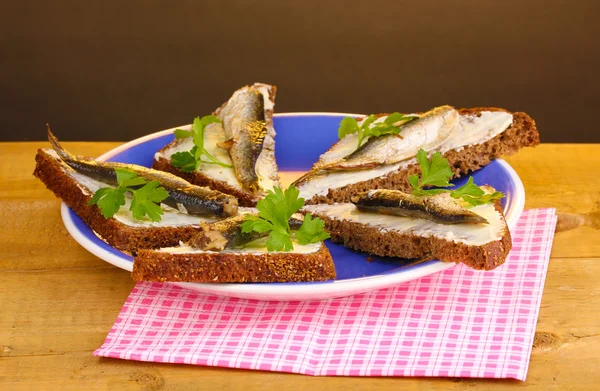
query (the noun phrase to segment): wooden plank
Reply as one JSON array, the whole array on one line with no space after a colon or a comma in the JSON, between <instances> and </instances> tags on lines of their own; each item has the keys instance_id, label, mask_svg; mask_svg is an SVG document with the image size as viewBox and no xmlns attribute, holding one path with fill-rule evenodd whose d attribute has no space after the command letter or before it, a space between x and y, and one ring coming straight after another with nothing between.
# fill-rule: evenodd
<instances>
[{"instance_id":1,"label":"wooden plank","mask_svg":"<svg viewBox=\"0 0 600 391\"><path fill-rule=\"evenodd\" d=\"M0 245L4 250L0 263L0 271L7 270L95 267L107 267L106 263L86 251L69 235L62 222L60 214L60 201L36 178L32 175L35 167L35 154L39 148L49 148L49 142L31 142L29 143L0 143L0 156L13 164L4 164L0 166L0 181L3 185L0 189L0 219L3 223ZM97 156L121 144L113 142L107 143L65 142L64 147L76 154L87 156Z\"/></svg>"},{"instance_id":2,"label":"wooden plank","mask_svg":"<svg viewBox=\"0 0 600 391\"><path fill-rule=\"evenodd\" d=\"M525 148L517 154L506 159L515 169L523 181L526 193L526 208L548 207L558 209L560 231L555 235L552 257L600 257L600 243L598 239L600 232L600 182L593 179L593 167L600 167L600 144L543 144L536 148Z\"/></svg>"},{"instance_id":3,"label":"wooden plank","mask_svg":"<svg viewBox=\"0 0 600 391\"><path fill-rule=\"evenodd\" d=\"M70 351L91 350L100 346L134 285L129 273L111 266L101 268L69 269L30 271L12 271L4 273L0 287L0 314L0 340L2 344L11 346L10 356L54 354Z\"/></svg>"},{"instance_id":4,"label":"wooden plank","mask_svg":"<svg viewBox=\"0 0 600 391\"><path fill-rule=\"evenodd\" d=\"M405 379L399 384L396 379L358 378L314 378L306 376L187 366L145 364L92 357L92 351L101 345L133 285L128 273L114 268L96 269L72 269L37 271L12 271L4 274L0 290L0 314L0 382L16 389L45 385L47 389L80 388L84 385L106 387L162 387L187 388L205 383L227 388L265 389L270 386L282 385L326 389L340 389L349 387L361 389L385 389L400 384L407 389L461 389L468 385L473 389L496 389L511 384L526 389L565 389L582 390L595 381L600 383L600 374L595 370L600 364L600 326L597 321L597 310L600 306L600 287L596 282L600 269L600 259L554 258L550 264L537 330L536 340L527 382L469 380Z\"/></svg>"},{"instance_id":5,"label":"wooden plank","mask_svg":"<svg viewBox=\"0 0 600 391\"><path fill-rule=\"evenodd\" d=\"M145 389L149 390L206 389L223 389L263 390L272 389L357 390L387 390L391 389L420 390L503 390L509 387L525 390L588 390L600 380L594 375L599 337L562 345L559 349L540 352L532 356L527 382L511 380L420 378L385 378L313 377L302 375L182 365L147 363L93 357L91 352L68 352L57 355L41 355L7 358L0 357L0 383L7 389L13 390L30 389L58 390L71 389Z\"/></svg>"},{"instance_id":6,"label":"wooden plank","mask_svg":"<svg viewBox=\"0 0 600 391\"><path fill-rule=\"evenodd\" d=\"M55 268L105 267L107 264L84 249L70 236L63 223L60 214L60 203L56 198L47 200L25 201L2 201L0 209L0 220L4 222L5 233L0 237L0 246L4 249L2 258L0 262L0 270L46 269ZM54 197L51 193L43 195Z\"/></svg>"},{"instance_id":7,"label":"wooden plank","mask_svg":"<svg viewBox=\"0 0 600 391\"><path fill-rule=\"evenodd\" d=\"M528 381L467 379L423 378L370 378L348 377L313 377L304 375L166 364L145 363L93 357L89 352L71 352L55 356L29 356L6 360L2 363L5 375L0 374L0 380L3 386L11 390L43 389L48 390L112 389L127 390L185 390L190 389L213 390L236 390L259 391L285 389L304 389L334 391L344 391L350 389L358 391L383 390L395 390L400 389L409 391L424 390L504 390L508 387L517 387L522 390L560 390L568 384L570 390L589 390L586 374L576 368L571 372L573 380L569 379L570 374L560 373L551 374L547 369L538 374L530 374ZM34 372L36 376L30 377ZM552 376L549 380L546 376Z\"/></svg>"}]
</instances>

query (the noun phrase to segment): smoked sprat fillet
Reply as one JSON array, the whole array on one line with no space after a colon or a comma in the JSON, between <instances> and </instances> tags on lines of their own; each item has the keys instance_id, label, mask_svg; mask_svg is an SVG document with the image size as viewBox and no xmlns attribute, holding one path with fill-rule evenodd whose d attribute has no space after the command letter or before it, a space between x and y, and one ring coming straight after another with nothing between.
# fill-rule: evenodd
<instances>
[{"instance_id":1,"label":"smoked sprat fillet","mask_svg":"<svg viewBox=\"0 0 600 391\"><path fill-rule=\"evenodd\" d=\"M409 194L396 190L382 189L357 194L351 198L351 202L356 206L358 211L378 213L407 217L427 219L443 224L480 223L487 223L486 219L454 201L448 193L444 193L426 197Z\"/></svg>"}]
</instances>

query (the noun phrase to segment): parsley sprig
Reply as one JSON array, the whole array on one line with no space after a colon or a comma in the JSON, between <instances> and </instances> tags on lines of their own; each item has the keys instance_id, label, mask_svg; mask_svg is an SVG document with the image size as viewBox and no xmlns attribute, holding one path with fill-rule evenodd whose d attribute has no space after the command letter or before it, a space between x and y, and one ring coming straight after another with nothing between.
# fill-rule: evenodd
<instances>
[{"instance_id":1,"label":"parsley sprig","mask_svg":"<svg viewBox=\"0 0 600 391\"><path fill-rule=\"evenodd\" d=\"M266 197L258 201L257 208L259 212L258 216L254 215L246 215L246 220L242 224L242 233L249 233L253 231L261 233L269 232L269 238L266 243L268 251L289 251L293 249L293 245L292 238L302 245L312 243L316 243L325 240L331 236L324 231L324 222L318 218L312 218L311 214L306 215L302 225L294 234L290 228L289 224L289 220L304 204L304 199L299 197L299 191L294 186L290 186L285 192L280 187L274 187L274 191L269 191Z\"/></svg>"},{"instance_id":2,"label":"parsley sprig","mask_svg":"<svg viewBox=\"0 0 600 391\"><path fill-rule=\"evenodd\" d=\"M366 138L371 137L378 137L390 134L397 134L401 131L400 126L417 118L419 116L411 115L406 115L395 112L387 117L383 122L375 123L377 117L371 113L360 126L354 117L345 117L340 123L338 130L338 136L340 140L348 134L358 133L358 144L357 149L360 148Z\"/></svg>"},{"instance_id":3,"label":"parsley sprig","mask_svg":"<svg viewBox=\"0 0 600 391\"><path fill-rule=\"evenodd\" d=\"M473 206L475 206L490 203L505 196L502 192L496 191L493 193L487 193L481 188L474 184L472 176L471 178L470 176L466 184L450 193L451 197L456 198L461 198L468 203Z\"/></svg>"},{"instance_id":4,"label":"parsley sprig","mask_svg":"<svg viewBox=\"0 0 600 391\"><path fill-rule=\"evenodd\" d=\"M191 137L193 137L194 147L189 151L175 153L171 157L171 162L174 166L179 168L184 172L192 172L196 170L201 163L219 165L230 169L232 165L224 163L218 160L207 151L204 147L204 135L205 127L212 123L218 123L222 122L216 116L210 115L201 118L197 117L193 120L192 130L176 129L174 133L177 139Z\"/></svg>"},{"instance_id":5,"label":"parsley sprig","mask_svg":"<svg viewBox=\"0 0 600 391\"><path fill-rule=\"evenodd\" d=\"M421 168L421 178L417 175L412 175L408 177L409 182L413 188L413 194L420 196L437 194L448 191L444 189L424 189L423 186L428 186L449 187L453 185L448 182L454 176L447 159L443 158L441 153L437 152L433 154L431 160L428 157L426 152L422 149L420 149L416 156L418 162Z\"/></svg>"},{"instance_id":6,"label":"parsley sprig","mask_svg":"<svg viewBox=\"0 0 600 391\"><path fill-rule=\"evenodd\" d=\"M421 176L415 175L411 175L408 179L413 189L413 194L419 196L425 196L449 192L451 197L456 199L460 198L471 205L475 206L490 203L505 196L502 192L487 193L473 182L473 178L470 177L465 185L453 190L434 188L423 188L426 186L449 187L453 185L448 181L454 176L447 159L443 158L441 152L435 152L429 160L426 152L421 148L417 154L417 160L421 168Z\"/></svg>"},{"instance_id":7,"label":"parsley sprig","mask_svg":"<svg viewBox=\"0 0 600 391\"><path fill-rule=\"evenodd\" d=\"M164 212L159 203L169 196L168 192L162 187L158 181L153 180L149 181L128 170L115 168L118 187L114 188L108 187L98 189L88 203L88 205L96 205L100 208L102 215L106 218L111 218L117 213L121 206L125 205L125 192L132 192L132 201L129 209L132 213L133 217L141 221L146 215L154 222L160 221Z\"/></svg>"}]
</instances>

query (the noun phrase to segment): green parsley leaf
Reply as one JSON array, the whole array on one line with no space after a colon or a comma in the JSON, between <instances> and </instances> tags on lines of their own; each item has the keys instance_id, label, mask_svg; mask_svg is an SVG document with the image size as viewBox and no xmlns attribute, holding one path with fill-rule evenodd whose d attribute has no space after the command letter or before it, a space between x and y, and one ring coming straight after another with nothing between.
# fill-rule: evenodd
<instances>
[{"instance_id":1,"label":"green parsley leaf","mask_svg":"<svg viewBox=\"0 0 600 391\"><path fill-rule=\"evenodd\" d=\"M204 132L206 126L212 123L218 123L222 122L216 116L211 115L200 118L196 117L194 120L192 128L194 135L193 141L196 149L193 153L198 161L209 164L216 164L228 168L232 168L232 165L227 164L219 161L207 151L204 147ZM206 156L210 161L201 160L202 155Z\"/></svg>"},{"instance_id":2,"label":"green parsley leaf","mask_svg":"<svg viewBox=\"0 0 600 391\"><path fill-rule=\"evenodd\" d=\"M423 189L424 186L429 186L448 187L452 185L448 181L454 176L447 159L443 158L440 152L433 153L431 160L427 157L427 153L421 148L417 154L417 160L421 168L421 177L414 175L409 176L408 180L413 189L413 194L419 196L431 195L449 192L451 196L456 199L461 198L466 202L473 206L485 204L504 197L502 192L487 193L473 182L473 177L470 176L466 184L452 191L445 189L434 188L430 189Z\"/></svg>"},{"instance_id":3,"label":"green parsley leaf","mask_svg":"<svg viewBox=\"0 0 600 391\"><path fill-rule=\"evenodd\" d=\"M395 112L387 117L384 121L386 124L391 125L400 126L406 123L416 119L420 117L417 115L406 115Z\"/></svg>"},{"instance_id":4,"label":"green parsley leaf","mask_svg":"<svg viewBox=\"0 0 600 391\"><path fill-rule=\"evenodd\" d=\"M193 133L193 142L197 149L196 156L199 160L199 158L204 151L204 126L202 121L199 117L195 117L193 121L192 129Z\"/></svg>"},{"instance_id":5,"label":"green parsley leaf","mask_svg":"<svg viewBox=\"0 0 600 391\"><path fill-rule=\"evenodd\" d=\"M383 123L385 123L389 125L393 125L400 121L402 121L404 117L404 115L397 112L395 112L388 116L387 116Z\"/></svg>"},{"instance_id":6,"label":"green parsley leaf","mask_svg":"<svg viewBox=\"0 0 600 391\"><path fill-rule=\"evenodd\" d=\"M274 214L273 216L272 212L274 209L274 205L270 198L269 199L271 192L269 192L267 196L257 202L257 208L259 212L259 217L266 220L270 221L274 220ZM247 218L249 217L248 215Z\"/></svg>"},{"instance_id":7,"label":"green parsley leaf","mask_svg":"<svg viewBox=\"0 0 600 391\"><path fill-rule=\"evenodd\" d=\"M136 178L136 174L130 170L122 168L115 168L115 171L117 182L120 186L122 182L135 178Z\"/></svg>"},{"instance_id":8,"label":"green parsley leaf","mask_svg":"<svg viewBox=\"0 0 600 391\"><path fill-rule=\"evenodd\" d=\"M484 190L480 188L475 184L474 185L473 177L469 177L466 184L452 191L452 198L460 198L464 195L477 197L481 196L485 194Z\"/></svg>"},{"instance_id":9,"label":"green parsley leaf","mask_svg":"<svg viewBox=\"0 0 600 391\"><path fill-rule=\"evenodd\" d=\"M293 248L293 243L291 239L291 235L285 231L279 230L272 230L267 241L267 251L291 251Z\"/></svg>"},{"instance_id":10,"label":"green parsley leaf","mask_svg":"<svg viewBox=\"0 0 600 391\"><path fill-rule=\"evenodd\" d=\"M121 182L120 185L122 187L130 187L135 188L142 185L146 184L148 182L145 178L139 177L134 177L136 178L127 179Z\"/></svg>"},{"instance_id":11,"label":"green parsley leaf","mask_svg":"<svg viewBox=\"0 0 600 391\"><path fill-rule=\"evenodd\" d=\"M409 182L413 188L413 194L417 195L436 194L443 192L445 190L437 189L423 189L424 186L430 186L447 187L452 186L449 182L453 175L453 173L448 163L447 159L443 158L441 152L435 152L430 160L424 150L420 149L417 154L416 157L421 169L421 177L412 174L409 178Z\"/></svg>"},{"instance_id":12,"label":"green parsley leaf","mask_svg":"<svg viewBox=\"0 0 600 391\"><path fill-rule=\"evenodd\" d=\"M288 227L288 228L285 230L289 232L288 222L289 217L287 212L288 210L287 199L284 193L281 188L275 186L274 190L275 198L270 199L267 203L271 209L271 214L276 230L277 226L284 227Z\"/></svg>"},{"instance_id":13,"label":"green parsley leaf","mask_svg":"<svg viewBox=\"0 0 600 391\"><path fill-rule=\"evenodd\" d=\"M363 130L363 133L365 129L369 128L371 124L375 122L377 118L376 119L375 115L371 114L364 120L360 126L362 132Z\"/></svg>"},{"instance_id":14,"label":"green parsley leaf","mask_svg":"<svg viewBox=\"0 0 600 391\"><path fill-rule=\"evenodd\" d=\"M426 151L421 148L416 154L416 158L418 162L421 169L422 173L428 172L430 168L431 164L431 162L428 157Z\"/></svg>"},{"instance_id":15,"label":"green parsley leaf","mask_svg":"<svg viewBox=\"0 0 600 391\"><path fill-rule=\"evenodd\" d=\"M339 139L341 139L347 135L350 134L357 133L359 129L358 123L357 122L355 118L351 117L345 117L340 123L338 130L338 135Z\"/></svg>"},{"instance_id":16,"label":"green parsley leaf","mask_svg":"<svg viewBox=\"0 0 600 391\"><path fill-rule=\"evenodd\" d=\"M121 206L125 205L125 196L126 188L114 188L106 187L97 190L94 194L92 198L88 201L88 205L91 206L96 204L100 209L102 215L106 218L111 218L117 213Z\"/></svg>"},{"instance_id":17,"label":"green parsley leaf","mask_svg":"<svg viewBox=\"0 0 600 391\"><path fill-rule=\"evenodd\" d=\"M165 213L158 203L165 199L169 196L168 192L163 188L159 187L160 183L154 180L149 182L139 189L133 191L133 196L130 209L134 218L141 220L147 215L152 221L157 222L161 220L161 216Z\"/></svg>"},{"instance_id":18,"label":"green parsley leaf","mask_svg":"<svg viewBox=\"0 0 600 391\"><path fill-rule=\"evenodd\" d=\"M412 186L413 190L413 192L419 189L419 176L415 174L408 176L408 178L409 184Z\"/></svg>"},{"instance_id":19,"label":"green parsley leaf","mask_svg":"<svg viewBox=\"0 0 600 391\"><path fill-rule=\"evenodd\" d=\"M135 173L127 169L115 168L116 177L117 181L119 187L134 187L142 185L148 182L144 177L138 177Z\"/></svg>"},{"instance_id":20,"label":"green parsley leaf","mask_svg":"<svg viewBox=\"0 0 600 391\"><path fill-rule=\"evenodd\" d=\"M148 182L145 186L135 191L140 195L149 200L156 203L162 202L164 200L169 197L168 191L162 187L160 187L160 182L153 180Z\"/></svg>"},{"instance_id":21,"label":"green parsley leaf","mask_svg":"<svg viewBox=\"0 0 600 391\"><path fill-rule=\"evenodd\" d=\"M174 166L179 168L184 172L193 172L199 167L200 163L213 164L232 169L232 165L224 163L219 161L204 148L204 132L207 125L221 122L217 117L213 115L194 118L191 131L180 129L175 129L175 138L193 137L194 147L188 152L180 152L176 153L171 156L171 162ZM208 160L201 159L204 155Z\"/></svg>"},{"instance_id":22,"label":"green parsley leaf","mask_svg":"<svg viewBox=\"0 0 600 391\"><path fill-rule=\"evenodd\" d=\"M117 213L121 206L125 205L125 192L131 192L133 197L130 207L133 217L137 219L142 219L146 214L153 221L160 221L162 213L164 213L159 203L169 196L168 192L163 188L158 186L161 184L157 181L149 181L142 177L138 177L135 172L125 169L115 168L115 171L118 185L117 188L108 187L102 188L97 190L89 201L88 205L96 205L100 208L102 215L106 218L112 217Z\"/></svg>"},{"instance_id":23,"label":"green parsley leaf","mask_svg":"<svg viewBox=\"0 0 600 391\"><path fill-rule=\"evenodd\" d=\"M254 215L246 215L245 217L246 221L243 222L241 226L242 230L242 233L250 233L254 231L260 233L271 231L273 228L273 224L266 220Z\"/></svg>"},{"instance_id":24,"label":"green parsley leaf","mask_svg":"<svg viewBox=\"0 0 600 391\"><path fill-rule=\"evenodd\" d=\"M304 218L303 224L301 226L298 230L295 235L296 240L302 245L312 243L316 243L324 240L330 238L330 234L324 231L324 221L317 217L313 219L311 214L307 214Z\"/></svg>"},{"instance_id":25,"label":"green parsley leaf","mask_svg":"<svg viewBox=\"0 0 600 391\"><path fill-rule=\"evenodd\" d=\"M495 191L494 193L487 193L481 188L474 184L472 177L469 177L467 183L461 187L451 192L451 197L456 198L461 198L468 203L473 206L475 206L490 203L505 196L502 192Z\"/></svg>"},{"instance_id":26,"label":"green parsley leaf","mask_svg":"<svg viewBox=\"0 0 600 391\"><path fill-rule=\"evenodd\" d=\"M490 203L494 201L505 197L504 193L497 191L493 193L487 193L479 197L475 197L467 195L463 195L461 198L468 203L473 206L481 205Z\"/></svg>"},{"instance_id":27,"label":"green parsley leaf","mask_svg":"<svg viewBox=\"0 0 600 391\"><path fill-rule=\"evenodd\" d=\"M286 202L287 210L288 221L292 216L295 213L303 206L305 201L304 198L298 197L300 192L295 186L291 186L287 188L284 194Z\"/></svg>"},{"instance_id":28,"label":"green parsley leaf","mask_svg":"<svg viewBox=\"0 0 600 391\"><path fill-rule=\"evenodd\" d=\"M377 117L371 113L362 123L359 127L357 120L351 117L344 118L340 123L338 130L338 136L340 139L350 134L357 133L358 137L358 144L357 149L363 145L363 141L370 137L378 137L391 134L397 134L401 131L400 127L406 123L419 117L418 116L412 115L408 116L396 112L386 117L386 118L383 122L375 123Z\"/></svg>"},{"instance_id":29,"label":"green parsley leaf","mask_svg":"<svg viewBox=\"0 0 600 391\"><path fill-rule=\"evenodd\" d=\"M174 132L175 138L179 139L193 136L193 131L190 131L182 129L176 129Z\"/></svg>"},{"instance_id":30,"label":"green parsley leaf","mask_svg":"<svg viewBox=\"0 0 600 391\"><path fill-rule=\"evenodd\" d=\"M377 124L370 128L366 128L363 132L363 138L370 137L379 137L385 135L392 134L396 134L400 133L400 128L396 126L387 124L383 122Z\"/></svg>"},{"instance_id":31,"label":"green parsley leaf","mask_svg":"<svg viewBox=\"0 0 600 391\"><path fill-rule=\"evenodd\" d=\"M205 116L200 119L200 124L204 127L212 123L219 123L221 122L219 118L217 116L211 115L207 115L209 116Z\"/></svg>"},{"instance_id":32,"label":"green parsley leaf","mask_svg":"<svg viewBox=\"0 0 600 391\"><path fill-rule=\"evenodd\" d=\"M278 227L284 227L286 232L290 232L289 223L289 219L299 208L303 206L304 200L300 198L300 204L298 201L297 196L299 193L295 187L291 186L284 193L282 189L278 187L274 187L273 191L269 191L266 197L257 203L257 208L259 211L259 216L269 221L274 225L274 230Z\"/></svg>"},{"instance_id":33,"label":"green parsley leaf","mask_svg":"<svg viewBox=\"0 0 600 391\"><path fill-rule=\"evenodd\" d=\"M304 199L299 197L299 190L292 186L284 191L280 188L276 187L257 203L258 215L246 215L245 220L242 224L242 233L259 232L269 232L269 238L267 241L267 249L270 251L289 251L293 249L292 232L289 224L289 220L304 204ZM305 220L296 234L296 240L302 244L312 243L323 240L330 236L324 232L324 222L317 218L313 219L310 215Z\"/></svg>"},{"instance_id":34,"label":"green parsley leaf","mask_svg":"<svg viewBox=\"0 0 600 391\"><path fill-rule=\"evenodd\" d=\"M199 167L200 162L194 155L194 151L195 146L192 151L180 152L174 153L171 157L171 162L173 166L180 168L181 171L186 172L193 172Z\"/></svg>"},{"instance_id":35,"label":"green parsley leaf","mask_svg":"<svg viewBox=\"0 0 600 391\"><path fill-rule=\"evenodd\" d=\"M441 152L437 152L432 155L431 162L427 171L423 172L421 177L422 181L428 185L432 186L447 187L452 185L449 182L453 175L453 173L449 166L447 159L443 158Z\"/></svg>"}]
</instances>

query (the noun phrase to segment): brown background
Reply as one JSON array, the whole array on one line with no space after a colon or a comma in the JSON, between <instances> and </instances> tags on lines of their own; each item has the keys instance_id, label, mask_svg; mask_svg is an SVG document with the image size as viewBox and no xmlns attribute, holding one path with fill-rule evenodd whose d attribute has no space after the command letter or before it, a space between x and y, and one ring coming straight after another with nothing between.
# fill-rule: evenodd
<instances>
[{"instance_id":1,"label":"brown background","mask_svg":"<svg viewBox=\"0 0 600 391\"><path fill-rule=\"evenodd\" d=\"M366 113L397 111L419 111L445 103L458 107L497 106L530 113L537 121L544 142L600 142L597 107L600 63L600 1L589 0L473 1L255 1L34 1L0 1L0 140L43 140L45 122L49 121L60 138L67 140L127 140L161 129L191 122L192 117L209 113L227 99L234 89L257 80L278 85L277 111L332 111Z\"/></svg>"}]
</instances>

